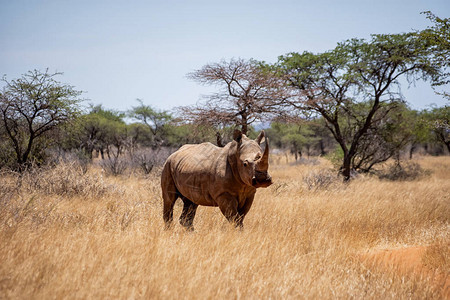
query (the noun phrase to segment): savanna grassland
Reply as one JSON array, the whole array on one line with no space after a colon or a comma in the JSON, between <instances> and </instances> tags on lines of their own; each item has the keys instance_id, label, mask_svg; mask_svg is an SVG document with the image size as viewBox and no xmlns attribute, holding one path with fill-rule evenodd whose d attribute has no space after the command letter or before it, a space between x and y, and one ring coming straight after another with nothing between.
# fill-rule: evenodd
<instances>
[{"instance_id":1,"label":"savanna grassland","mask_svg":"<svg viewBox=\"0 0 450 300\"><path fill-rule=\"evenodd\" d=\"M325 175L330 163L321 158L319 164L286 164L284 159L272 162L269 170L275 182L270 188L258 190L253 206L244 222L244 230L237 230L228 224L217 208L199 207L194 223L195 232L186 232L177 222L173 229L165 231L162 218L162 204L158 170L147 176L136 174L118 177L104 176L99 168L91 167L85 174L77 164L61 164L53 168L36 171L22 175L3 173L0 178L0 299L103 299L132 299L136 298L181 299L438 299L449 297L450 257L450 157L442 157L421 157L416 160L428 173L411 181L389 181L363 175L346 184ZM398 259L385 260L379 253L394 253L407 249L421 249L412 269L402 259L402 252ZM181 214L181 203L176 204L174 216Z\"/></svg>"}]
</instances>

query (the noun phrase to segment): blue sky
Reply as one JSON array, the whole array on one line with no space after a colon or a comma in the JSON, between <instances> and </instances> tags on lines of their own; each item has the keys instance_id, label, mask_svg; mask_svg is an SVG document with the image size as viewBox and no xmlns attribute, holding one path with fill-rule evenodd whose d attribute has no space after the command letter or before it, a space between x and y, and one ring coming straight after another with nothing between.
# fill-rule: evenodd
<instances>
[{"instance_id":1,"label":"blue sky","mask_svg":"<svg viewBox=\"0 0 450 300\"><path fill-rule=\"evenodd\" d=\"M450 0L422 0L334 1L330 0L298 1L281 0L273 1L230 0L226 1L132 1L48 1L0 0L0 75L5 74L8 79L16 78L30 70L35 69L65 72L59 80L85 92L82 96L95 104L102 104L107 108L126 110L138 104L135 99L140 98L147 104L159 109L171 109L176 106L196 104L200 96L215 91L214 87L203 87L187 79L186 74L200 68L207 63L234 58L254 59L275 62L278 56L291 52L321 52L334 48L338 42L351 38L369 38L371 33L397 33L426 28L431 24L420 12L429 10L441 17L450 17ZM432 103L443 105L446 101L433 93L428 83L419 83L414 87L402 86L403 94L412 107L418 109L425 108Z\"/></svg>"}]
</instances>

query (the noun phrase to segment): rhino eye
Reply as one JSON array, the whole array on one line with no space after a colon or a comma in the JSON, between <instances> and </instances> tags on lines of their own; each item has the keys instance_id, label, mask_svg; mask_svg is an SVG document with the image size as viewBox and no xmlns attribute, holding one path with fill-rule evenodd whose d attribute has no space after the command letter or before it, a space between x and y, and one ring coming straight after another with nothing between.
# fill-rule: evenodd
<instances>
[{"instance_id":1,"label":"rhino eye","mask_svg":"<svg viewBox=\"0 0 450 300\"><path fill-rule=\"evenodd\" d=\"M244 167L247 167L248 166L248 162L246 159L243 163Z\"/></svg>"},{"instance_id":2,"label":"rhino eye","mask_svg":"<svg viewBox=\"0 0 450 300\"><path fill-rule=\"evenodd\" d=\"M260 153L259 155L258 153L255 158L255 161L260 159L261 157Z\"/></svg>"}]
</instances>

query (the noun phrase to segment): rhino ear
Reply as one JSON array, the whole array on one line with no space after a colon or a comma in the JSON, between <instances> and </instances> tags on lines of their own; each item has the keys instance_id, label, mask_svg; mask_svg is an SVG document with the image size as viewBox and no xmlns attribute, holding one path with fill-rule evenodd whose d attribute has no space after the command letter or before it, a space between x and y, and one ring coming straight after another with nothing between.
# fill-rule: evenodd
<instances>
[{"instance_id":1,"label":"rhino ear","mask_svg":"<svg viewBox=\"0 0 450 300\"><path fill-rule=\"evenodd\" d=\"M265 133L263 129L255 140L258 144L260 144L265 135Z\"/></svg>"},{"instance_id":2,"label":"rhino ear","mask_svg":"<svg viewBox=\"0 0 450 300\"><path fill-rule=\"evenodd\" d=\"M236 129L234 130L233 139L239 143L242 141L242 132L240 130Z\"/></svg>"}]
</instances>

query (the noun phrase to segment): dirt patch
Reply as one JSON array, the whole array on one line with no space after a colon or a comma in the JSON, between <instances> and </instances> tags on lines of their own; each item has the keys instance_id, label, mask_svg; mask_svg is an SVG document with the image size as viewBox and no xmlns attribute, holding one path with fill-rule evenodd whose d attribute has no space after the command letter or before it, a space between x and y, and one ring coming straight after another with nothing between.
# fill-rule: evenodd
<instances>
[{"instance_id":1,"label":"dirt patch","mask_svg":"<svg viewBox=\"0 0 450 300\"><path fill-rule=\"evenodd\" d=\"M440 290L444 299L450 299L450 278L449 274L450 270L435 268L430 268L425 259L424 259L429 252L430 247L420 246L411 247L392 249L387 249L371 251L363 255L364 261L369 264L370 267L379 269L392 271L404 276L413 276L417 278L421 278L428 277L436 288Z\"/></svg>"}]
</instances>

